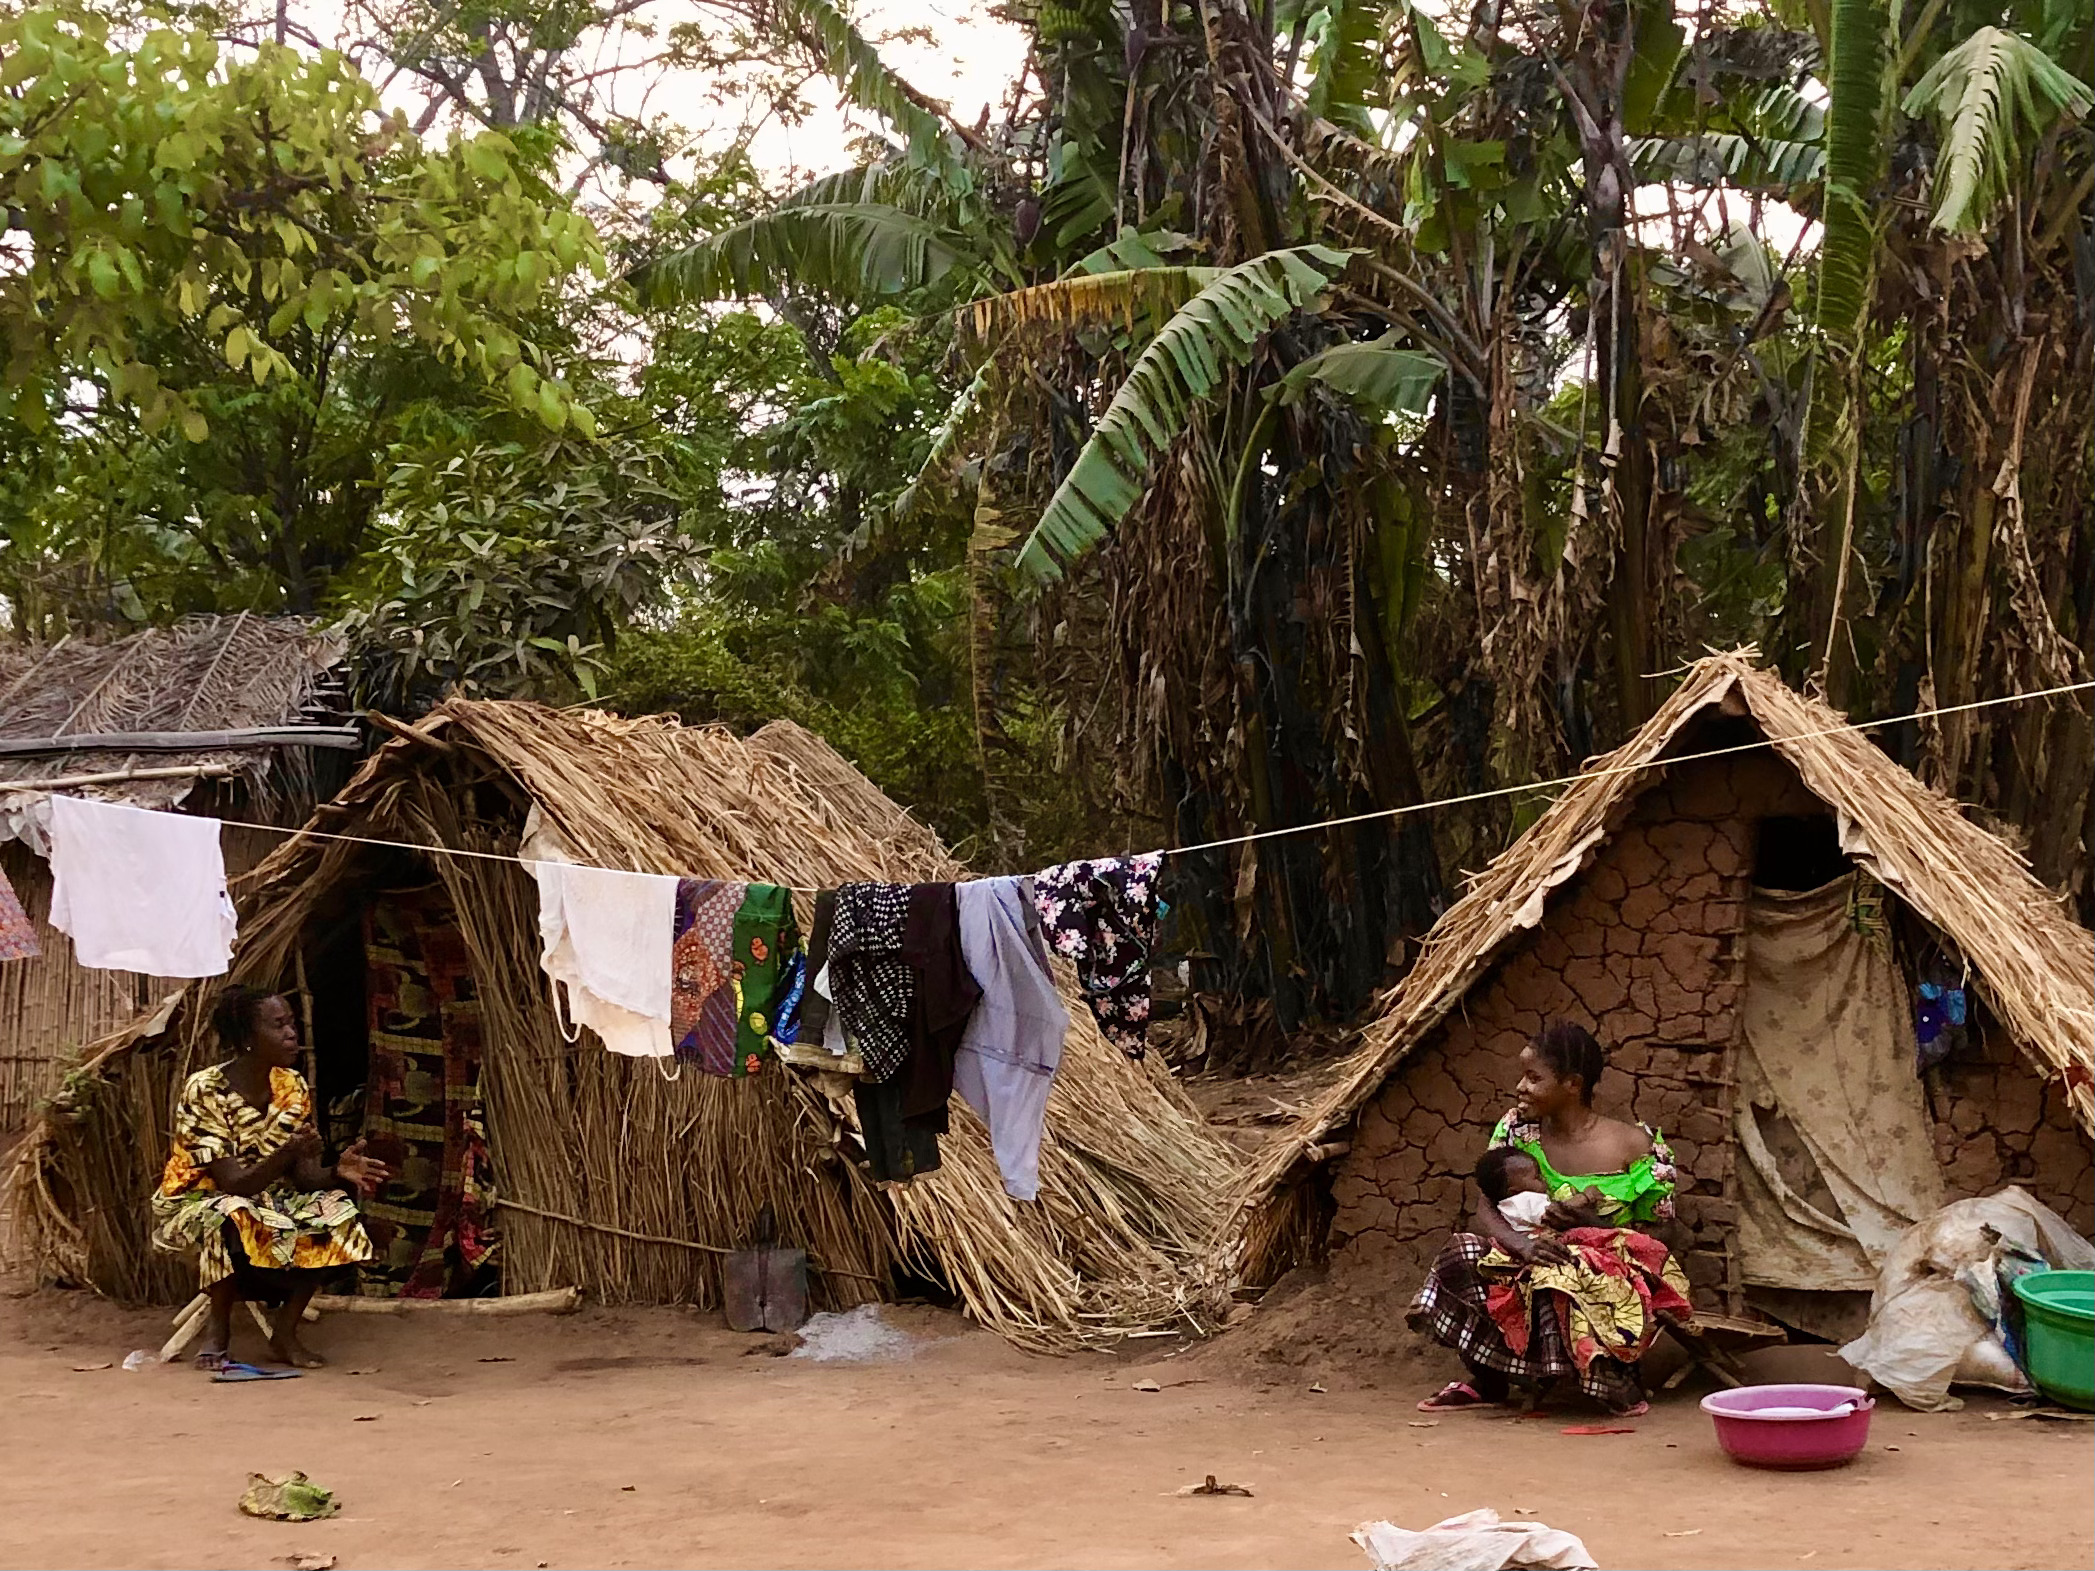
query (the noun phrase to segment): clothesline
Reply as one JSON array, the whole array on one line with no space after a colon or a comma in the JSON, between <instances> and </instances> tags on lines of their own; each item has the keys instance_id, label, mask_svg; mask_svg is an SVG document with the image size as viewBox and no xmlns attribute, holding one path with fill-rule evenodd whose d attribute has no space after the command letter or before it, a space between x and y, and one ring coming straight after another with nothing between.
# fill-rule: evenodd
<instances>
[{"instance_id":1,"label":"clothesline","mask_svg":"<svg viewBox=\"0 0 2095 1571\"><path fill-rule=\"evenodd\" d=\"M1637 763L1600 767L1549 780L1490 789L1311 823L1253 832L1187 846L1162 848L1159 855L1182 856L1296 834L1311 833L1371 821L1509 797L1559 790L1590 780L1640 772L1662 763L1668 766L1735 755L1774 746L1770 739L1761 740ZM2095 690L2095 681L2086 681L1861 722L1851 722L1799 734L1785 740L1803 742L1851 732L1858 733L1903 723ZM518 863L528 868L534 860L515 853L492 852L295 827L221 819L234 826L298 836L436 854ZM819 893L818 888L778 885L801 894Z\"/></svg>"}]
</instances>

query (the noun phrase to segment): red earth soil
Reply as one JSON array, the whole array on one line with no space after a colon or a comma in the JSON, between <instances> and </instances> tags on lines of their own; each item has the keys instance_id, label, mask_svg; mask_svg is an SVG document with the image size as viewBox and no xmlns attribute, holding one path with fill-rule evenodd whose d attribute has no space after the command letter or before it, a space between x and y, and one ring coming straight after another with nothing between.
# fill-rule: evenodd
<instances>
[{"instance_id":1,"label":"red earth soil","mask_svg":"<svg viewBox=\"0 0 2095 1571\"><path fill-rule=\"evenodd\" d=\"M1411 1405L1432 1374L1412 1361L1335 1363L1328 1372L1221 1355L1229 1344L1177 1356L1030 1358L934 1310L891 1311L924 1345L908 1362L850 1366L762 1356L711 1317L663 1310L485 1321L330 1316L311 1335L333 1366L281 1384L215 1385L185 1364L125 1372L123 1355L165 1336L166 1313L123 1311L73 1293L0 1299L0 1390L7 1398L8 1465L0 1471L0 1565L27 1567L285 1566L293 1555L333 1557L340 1567L799 1566L1364 1567L1346 1533L1379 1516L1413 1528L1487 1504L1579 1533L1604 1567L2086 1567L2095 1543L2095 1426L2019 1419L2008 1403L1981 1398L1960 1414L1913 1415L1886 1400L1863 1458L1838 1472L1754 1473L1726 1462L1691 1397L1668 1397L1629 1434L1565 1435L1596 1415L1566 1408L1546 1419L1464 1414L1425 1419ZM338 1491L342 1515L307 1525L250 1520L234 1508L250 1472L297 1469ZM1252 1498L1176 1496L1207 1473L1252 1488Z\"/></svg>"}]
</instances>

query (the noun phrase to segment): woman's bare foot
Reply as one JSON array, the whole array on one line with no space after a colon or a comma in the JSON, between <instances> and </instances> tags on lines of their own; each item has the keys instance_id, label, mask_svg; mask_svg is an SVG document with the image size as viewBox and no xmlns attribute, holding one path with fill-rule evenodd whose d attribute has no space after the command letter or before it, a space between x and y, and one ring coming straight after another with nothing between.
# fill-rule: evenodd
<instances>
[{"instance_id":1,"label":"woman's bare foot","mask_svg":"<svg viewBox=\"0 0 2095 1571\"><path fill-rule=\"evenodd\" d=\"M320 1355L305 1347L294 1333L287 1337L283 1336L273 1337L269 1347L271 1357L277 1362L296 1368L307 1369L325 1367L327 1361Z\"/></svg>"}]
</instances>

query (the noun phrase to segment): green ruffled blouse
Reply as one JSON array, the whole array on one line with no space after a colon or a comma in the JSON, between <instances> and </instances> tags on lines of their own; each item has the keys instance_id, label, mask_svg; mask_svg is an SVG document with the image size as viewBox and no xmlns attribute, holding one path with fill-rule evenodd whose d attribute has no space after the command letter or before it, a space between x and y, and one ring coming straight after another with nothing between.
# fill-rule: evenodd
<instances>
[{"instance_id":1,"label":"green ruffled blouse","mask_svg":"<svg viewBox=\"0 0 2095 1571\"><path fill-rule=\"evenodd\" d=\"M1491 1147L1514 1147L1534 1159L1553 1201L1569 1200L1590 1189L1600 1194L1599 1214L1606 1224L1618 1226L1672 1219L1677 1178L1672 1154L1660 1132L1641 1124L1654 1149L1620 1173L1574 1176L1561 1175L1551 1164L1541 1144L1539 1126L1532 1122L1519 1122L1514 1112L1507 1113L1495 1127L1489 1143Z\"/></svg>"}]
</instances>

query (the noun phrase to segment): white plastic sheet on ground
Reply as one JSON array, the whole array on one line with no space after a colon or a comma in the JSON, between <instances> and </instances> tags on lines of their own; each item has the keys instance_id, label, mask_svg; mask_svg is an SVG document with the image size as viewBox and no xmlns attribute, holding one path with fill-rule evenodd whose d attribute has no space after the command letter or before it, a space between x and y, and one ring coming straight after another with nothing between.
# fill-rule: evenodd
<instances>
[{"instance_id":1,"label":"white plastic sheet on ground","mask_svg":"<svg viewBox=\"0 0 2095 1571\"><path fill-rule=\"evenodd\" d=\"M859 1363L887 1363L908 1360L918 1349L918 1340L885 1320L878 1303L866 1303L847 1311L815 1314L800 1329L801 1344L788 1356L822 1362Z\"/></svg>"},{"instance_id":2,"label":"white plastic sheet on ground","mask_svg":"<svg viewBox=\"0 0 2095 1571\"><path fill-rule=\"evenodd\" d=\"M1983 1296L1995 1294L1995 1262L2010 1251L2045 1260L2055 1269L2095 1269L2095 1247L2078 1235L2066 1221L2018 1187L2010 1186L1991 1196L1951 1203L1906 1232L1885 1261L1864 1335L1839 1349L1847 1363L1892 1391L1906 1406L1925 1411L1952 1410L1963 1404L1949 1392L1952 1384L1983 1385L2020 1393L2029 1387L1974 1298L1975 1289Z\"/></svg>"},{"instance_id":3,"label":"white plastic sheet on ground","mask_svg":"<svg viewBox=\"0 0 2095 1571\"><path fill-rule=\"evenodd\" d=\"M1452 1517L1421 1531L1410 1531L1385 1520L1363 1524L1349 1536L1366 1554L1374 1571L1505 1571L1509 1568L1541 1568L1545 1571L1595 1571L1596 1563L1578 1537L1538 1522L1505 1522L1488 1506Z\"/></svg>"}]
</instances>

